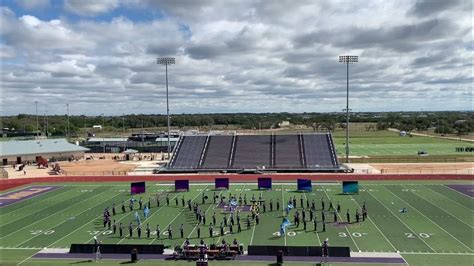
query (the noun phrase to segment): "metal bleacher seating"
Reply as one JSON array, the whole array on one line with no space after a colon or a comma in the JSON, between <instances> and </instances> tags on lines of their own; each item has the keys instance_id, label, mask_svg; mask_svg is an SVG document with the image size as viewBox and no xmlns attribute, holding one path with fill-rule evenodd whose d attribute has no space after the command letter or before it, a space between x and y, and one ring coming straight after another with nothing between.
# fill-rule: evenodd
<instances>
[{"instance_id":1,"label":"metal bleacher seating","mask_svg":"<svg viewBox=\"0 0 474 266\"><path fill-rule=\"evenodd\" d=\"M303 167L300 148L298 135L275 135L275 168L299 168Z\"/></svg>"},{"instance_id":2,"label":"metal bleacher seating","mask_svg":"<svg viewBox=\"0 0 474 266\"><path fill-rule=\"evenodd\" d=\"M182 136L182 142L180 145L179 150L175 156L172 161L171 168L178 169L194 169L198 167L201 156L207 136Z\"/></svg>"},{"instance_id":3,"label":"metal bleacher seating","mask_svg":"<svg viewBox=\"0 0 474 266\"><path fill-rule=\"evenodd\" d=\"M256 171L264 170L273 171L341 171L337 158L331 134L326 132L317 134L278 135L202 135L182 136L178 142L175 153L167 170L172 172L221 171L240 172L252 169Z\"/></svg>"},{"instance_id":4,"label":"metal bleacher seating","mask_svg":"<svg viewBox=\"0 0 474 266\"><path fill-rule=\"evenodd\" d=\"M330 135L328 134L304 134L303 136L305 152L306 164L308 168L329 167L333 167L337 166L337 161L333 158L334 154L330 145L331 143L329 139Z\"/></svg>"},{"instance_id":5,"label":"metal bleacher seating","mask_svg":"<svg viewBox=\"0 0 474 266\"><path fill-rule=\"evenodd\" d=\"M233 136L210 136L210 137L207 149L205 153L203 162L201 166L202 168L213 169L224 169L228 167L231 150L232 144Z\"/></svg>"},{"instance_id":6,"label":"metal bleacher seating","mask_svg":"<svg viewBox=\"0 0 474 266\"><path fill-rule=\"evenodd\" d=\"M248 136L237 136L236 143L232 168L244 169L247 168L267 168L270 166L270 162L271 136L252 135Z\"/></svg>"}]
</instances>

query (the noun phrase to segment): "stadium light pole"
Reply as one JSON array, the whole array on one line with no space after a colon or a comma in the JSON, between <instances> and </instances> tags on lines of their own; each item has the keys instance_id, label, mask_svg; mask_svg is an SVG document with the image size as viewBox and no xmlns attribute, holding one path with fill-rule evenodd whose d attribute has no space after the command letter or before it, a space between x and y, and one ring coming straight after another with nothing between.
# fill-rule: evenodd
<instances>
[{"instance_id":1,"label":"stadium light pole","mask_svg":"<svg viewBox=\"0 0 474 266\"><path fill-rule=\"evenodd\" d=\"M105 138L104 131L102 131L103 139L102 137L103 141L102 140L103 147L103 149L104 157L106 152L105 143ZM103 130L105 126L104 121L104 115L106 114L102 113L99 115L102 116L102 126L101 130Z\"/></svg>"},{"instance_id":2,"label":"stadium light pole","mask_svg":"<svg viewBox=\"0 0 474 266\"><path fill-rule=\"evenodd\" d=\"M66 104L67 110L67 141L71 140L70 139L69 134L70 136L69 129L69 103Z\"/></svg>"},{"instance_id":3,"label":"stadium light pole","mask_svg":"<svg viewBox=\"0 0 474 266\"><path fill-rule=\"evenodd\" d=\"M125 115L123 112L122 117L122 126L124 138L126 136L125 133ZM126 146L126 141L124 141L123 144L123 149L125 152Z\"/></svg>"},{"instance_id":4,"label":"stadium light pole","mask_svg":"<svg viewBox=\"0 0 474 266\"><path fill-rule=\"evenodd\" d=\"M46 127L45 132L46 132L45 134L47 138L49 135L49 115L47 109L45 113L46 117Z\"/></svg>"},{"instance_id":5,"label":"stadium light pole","mask_svg":"<svg viewBox=\"0 0 474 266\"><path fill-rule=\"evenodd\" d=\"M36 135L38 139L39 136L39 127L38 112L38 101L35 101L35 108L36 112L35 110L36 116Z\"/></svg>"},{"instance_id":6,"label":"stadium light pole","mask_svg":"<svg viewBox=\"0 0 474 266\"><path fill-rule=\"evenodd\" d=\"M358 62L358 56L348 55L342 55L344 56L339 56L339 62L342 63L346 64L347 68L347 72L346 81L347 79L346 88L346 143L345 147L346 155L346 163L349 163L349 64L356 63Z\"/></svg>"},{"instance_id":7,"label":"stadium light pole","mask_svg":"<svg viewBox=\"0 0 474 266\"><path fill-rule=\"evenodd\" d=\"M158 64L165 65L166 88L166 92L167 112L167 118L168 138L168 144L167 151L168 161L170 158L171 147L170 142L170 124L169 105L169 98L168 87L168 83L167 66L173 64L175 64L175 58L171 57L165 57L161 58L158 58L157 61Z\"/></svg>"}]
</instances>

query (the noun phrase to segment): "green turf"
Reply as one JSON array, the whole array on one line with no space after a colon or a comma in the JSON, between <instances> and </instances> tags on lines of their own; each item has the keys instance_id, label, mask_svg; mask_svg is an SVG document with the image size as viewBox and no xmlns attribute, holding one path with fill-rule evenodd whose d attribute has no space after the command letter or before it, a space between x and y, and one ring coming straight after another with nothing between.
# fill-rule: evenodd
<instances>
[{"instance_id":1,"label":"green turf","mask_svg":"<svg viewBox=\"0 0 474 266\"><path fill-rule=\"evenodd\" d=\"M311 193L296 193L294 184L275 183L272 191L258 191L255 184L231 184L231 191L213 191L213 185L193 184L189 192L173 193L170 185L147 183L147 193L141 196L145 201L156 193L170 193L170 206L166 206L163 194L160 209L153 200L149 219L142 220L143 230L148 222L153 232L151 238L147 238L144 230L140 239L135 235L129 239L127 225L134 219L132 211L120 212L121 201L127 202L130 198L127 184L68 184L61 188L0 209L0 264L20 262L26 259L25 263L31 265L50 265L46 262L27 258L33 254L32 248L68 248L71 243L91 243L95 234L105 243L120 243L163 244L170 247L181 245L185 240L179 236L179 224L184 223L185 235L197 243L194 214L181 206L181 196L201 204L202 192L210 197L201 209L206 212L207 224L201 228L201 236L206 243L237 240L246 245L318 245L326 238L332 246L348 246L353 251L401 252L412 266L429 261L439 265L449 259L459 265L472 265L474 244L473 239L474 216L473 199L449 188L438 182L362 182L359 195L342 195L340 184L315 184ZM262 213L259 226L253 222L249 230L242 219L242 232L229 235L209 237L208 224L212 221L211 216L215 212L219 224L224 216L212 201L212 194L224 195L246 193L249 201L253 193L257 198L260 192L267 201L272 199L275 209L277 200L284 206L289 197L296 196L298 209L301 199L316 202L316 214L321 220L321 198L326 202L326 209L330 200L336 205L338 201L342 207L337 220L346 222L346 210L349 209L352 220L356 209L366 202L369 210L369 220L344 226L335 226L331 223L326 224L326 232L321 232L321 221L317 233L313 229L313 224L308 222L306 229L290 227L285 236L278 236L279 227L284 213L281 209ZM124 224L124 239L114 235L102 225L102 213L105 206L110 206L116 202L117 215L113 219ZM158 223L163 230L171 223L174 237L171 241L164 235L157 239L154 230ZM333 214L326 212L326 222L333 222ZM407 207L408 213L398 213L401 207ZM174 196L179 199L179 205L175 206ZM55 261L50 264L68 263L64 261ZM419 259L426 256L429 260Z\"/></svg>"},{"instance_id":2,"label":"green turf","mask_svg":"<svg viewBox=\"0 0 474 266\"><path fill-rule=\"evenodd\" d=\"M387 131L366 132L354 131L350 136L350 154L353 156L400 156L417 155L417 152L421 150L427 151L429 155L468 155L471 153L465 152L456 152L455 147L472 147L474 144L467 142L462 142L457 140L443 139L431 137L415 136L411 137L405 136L403 137L399 136L397 132ZM334 142L336 146L337 155L341 156L345 154L345 135L336 132L334 135Z\"/></svg>"}]
</instances>

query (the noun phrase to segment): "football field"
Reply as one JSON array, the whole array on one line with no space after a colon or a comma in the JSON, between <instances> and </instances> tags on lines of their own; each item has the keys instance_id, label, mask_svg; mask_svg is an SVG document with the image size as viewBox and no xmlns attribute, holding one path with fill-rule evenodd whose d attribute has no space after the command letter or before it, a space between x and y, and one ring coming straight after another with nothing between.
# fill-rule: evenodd
<instances>
[{"instance_id":1,"label":"football field","mask_svg":"<svg viewBox=\"0 0 474 266\"><path fill-rule=\"evenodd\" d=\"M410 265L446 265L446 262L459 265L472 265L474 258L474 207L472 195L473 182L444 181L449 183L418 181L385 181L381 182L360 182L359 195L343 195L340 183L313 183L313 191L305 193L296 191L296 183L273 183L273 190L258 190L256 183L230 183L230 190L214 190L214 183L192 183L190 192L174 192L174 184L147 183L146 193L132 196L138 201L141 197L145 205L150 200L151 209L148 218L144 217L136 201L133 212L129 210L128 204L131 198L129 183L100 183L34 184L1 193L0 222L0 264L45 265L62 263L67 264L72 261L47 261L34 258L34 254L43 248L68 248L73 243L92 243L94 235L104 243L128 244L132 243L149 244L164 244L168 249L181 244L189 237L191 243L198 243L197 222L194 212L182 205L182 199L197 203L206 217L206 224L200 226L201 237L207 244L220 243L223 239L230 243L234 238L244 245L244 250L250 245L318 246L327 238L331 246L347 246L354 252L387 252L400 253ZM236 224L232 234L227 226L222 237L219 226L225 218L229 219L228 211L219 201L227 202L231 194L237 197L246 195L249 205L252 198L262 197L266 205L265 212L260 206L260 221L258 225L253 219L249 229L245 223L249 212L241 211L242 232L238 233ZM288 218L293 222L294 213L305 208L307 226L304 231L302 222L298 228L293 223L282 236L279 232L288 200L296 196L296 208L292 209ZM117 214L111 218L118 224L123 223L124 237L103 226L103 212L106 207L111 207L114 202ZM356 209L360 209L365 202L368 210L368 218L358 223L354 222ZM308 204L310 208L314 200L317 229L309 218ZM137 236L135 212L141 216L142 232L141 238ZM334 223L334 212L328 210L330 201L335 207L340 203L341 209ZM21 192L29 188L39 193L29 197L20 198ZM325 202L326 231L322 232L322 201ZM216 219L213 236L208 231L214 214ZM129 237L128 226L131 221L134 226L133 236ZM173 230L173 238L169 239L166 229L170 225ZM184 228L184 239L179 235L181 223ZM146 234L147 223L152 230L149 238ZM12 194L17 196L18 201L9 202ZM158 224L162 234L158 237L155 230ZM347 223L346 213L349 209L351 222ZM157 206L155 195L159 195L160 207ZM125 204L126 212L121 211L122 200ZM274 206L271 212L269 206L270 200ZM167 196L171 200L168 207L166 203ZM102 260L102 264L113 263ZM202 205L203 196L207 198ZM281 208L276 209L278 201Z\"/></svg>"}]
</instances>

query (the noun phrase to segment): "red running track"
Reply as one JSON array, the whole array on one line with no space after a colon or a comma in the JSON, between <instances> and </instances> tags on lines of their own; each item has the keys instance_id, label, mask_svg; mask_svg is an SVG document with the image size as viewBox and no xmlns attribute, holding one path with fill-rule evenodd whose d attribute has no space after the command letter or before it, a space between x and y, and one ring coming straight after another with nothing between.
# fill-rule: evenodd
<instances>
[{"instance_id":1,"label":"red running track","mask_svg":"<svg viewBox=\"0 0 474 266\"><path fill-rule=\"evenodd\" d=\"M276 181L291 181L300 178L309 178L314 181L332 181L355 180L359 181L370 180L458 180L474 180L474 175L438 174L425 174L417 175L409 174L405 175L387 174L373 174L369 175L359 174L265 174L261 175L257 174L190 174L188 175L171 175L125 176L53 176L34 178L8 179L0 180L0 191L32 183L51 183L58 182L62 183L69 182L120 182L141 181L164 182L171 182L178 179L188 179L192 182L206 182L213 181L217 177L228 177L231 182L256 182L258 177L264 176L269 177Z\"/></svg>"}]
</instances>

